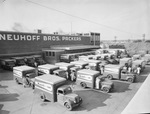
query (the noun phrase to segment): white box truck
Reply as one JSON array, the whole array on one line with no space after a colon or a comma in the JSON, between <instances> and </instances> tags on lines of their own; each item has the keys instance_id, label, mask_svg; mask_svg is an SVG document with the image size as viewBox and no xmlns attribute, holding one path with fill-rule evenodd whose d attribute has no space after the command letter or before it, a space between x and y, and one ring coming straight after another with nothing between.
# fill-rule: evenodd
<instances>
[{"instance_id":1,"label":"white box truck","mask_svg":"<svg viewBox=\"0 0 150 114\"><path fill-rule=\"evenodd\" d=\"M68 110L72 110L75 107L80 106L80 105L82 102L82 98L78 95L72 92L72 88L68 85L66 85L66 79L64 78L49 74L45 74L40 76L39 76L35 78L35 93L39 94L41 98L43 101L48 100L52 102L58 102L62 105L66 107Z\"/></svg>"}]
</instances>

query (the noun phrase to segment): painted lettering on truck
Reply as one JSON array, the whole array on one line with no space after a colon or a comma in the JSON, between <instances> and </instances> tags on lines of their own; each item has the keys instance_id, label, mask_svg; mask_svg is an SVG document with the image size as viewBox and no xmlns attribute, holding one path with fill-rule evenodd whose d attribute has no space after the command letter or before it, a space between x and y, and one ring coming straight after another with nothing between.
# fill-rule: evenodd
<instances>
[{"instance_id":1,"label":"painted lettering on truck","mask_svg":"<svg viewBox=\"0 0 150 114\"><path fill-rule=\"evenodd\" d=\"M77 76L78 80L87 82L92 83L92 77L87 75L80 75L78 74Z\"/></svg>"},{"instance_id":2,"label":"painted lettering on truck","mask_svg":"<svg viewBox=\"0 0 150 114\"><path fill-rule=\"evenodd\" d=\"M18 77L22 78L22 72L15 70L13 71L13 75Z\"/></svg>"},{"instance_id":3,"label":"painted lettering on truck","mask_svg":"<svg viewBox=\"0 0 150 114\"><path fill-rule=\"evenodd\" d=\"M53 90L51 85L50 84L46 84L41 82L35 82L36 86L37 84L36 88L40 89L49 93L54 94L52 92Z\"/></svg>"}]
</instances>

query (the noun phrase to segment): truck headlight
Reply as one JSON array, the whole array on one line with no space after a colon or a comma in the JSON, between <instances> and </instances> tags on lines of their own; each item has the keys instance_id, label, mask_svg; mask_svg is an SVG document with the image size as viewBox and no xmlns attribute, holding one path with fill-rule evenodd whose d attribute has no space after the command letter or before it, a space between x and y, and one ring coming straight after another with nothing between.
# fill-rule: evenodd
<instances>
[{"instance_id":1,"label":"truck headlight","mask_svg":"<svg viewBox=\"0 0 150 114\"><path fill-rule=\"evenodd\" d=\"M81 101L82 99L80 96L79 100Z\"/></svg>"},{"instance_id":2,"label":"truck headlight","mask_svg":"<svg viewBox=\"0 0 150 114\"><path fill-rule=\"evenodd\" d=\"M73 102L76 103L76 100Z\"/></svg>"}]
</instances>

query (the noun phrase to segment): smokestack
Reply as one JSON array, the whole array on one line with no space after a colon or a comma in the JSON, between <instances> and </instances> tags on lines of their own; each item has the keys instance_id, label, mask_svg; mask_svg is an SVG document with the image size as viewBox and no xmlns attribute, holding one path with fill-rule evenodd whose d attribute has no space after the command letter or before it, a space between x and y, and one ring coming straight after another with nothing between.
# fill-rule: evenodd
<instances>
[{"instance_id":1,"label":"smokestack","mask_svg":"<svg viewBox=\"0 0 150 114\"><path fill-rule=\"evenodd\" d=\"M39 29L38 28L37 33L41 34L42 32L43 31Z\"/></svg>"}]
</instances>

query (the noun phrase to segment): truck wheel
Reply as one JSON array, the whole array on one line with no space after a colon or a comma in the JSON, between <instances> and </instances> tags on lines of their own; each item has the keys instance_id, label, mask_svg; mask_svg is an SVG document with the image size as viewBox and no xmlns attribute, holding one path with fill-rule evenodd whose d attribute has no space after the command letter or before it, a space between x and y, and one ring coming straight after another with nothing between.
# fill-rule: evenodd
<instances>
[{"instance_id":1,"label":"truck wheel","mask_svg":"<svg viewBox=\"0 0 150 114\"><path fill-rule=\"evenodd\" d=\"M43 102L46 101L46 98L44 94L40 96L40 97Z\"/></svg>"},{"instance_id":2,"label":"truck wheel","mask_svg":"<svg viewBox=\"0 0 150 114\"><path fill-rule=\"evenodd\" d=\"M15 78L16 83L19 84L19 82L17 78Z\"/></svg>"},{"instance_id":3,"label":"truck wheel","mask_svg":"<svg viewBox=\"0 0 150 114\"><path fill-rule=\"evenodd\" d=\"M35 89L35 84L33 82L32 87L32 89Z\"/></svg>"},{"instance_id":4,"label":"truck wheel","mask_svg":"<svg viewBox=\"0 0 150 114\"><path fill-rule=\"evenodd\" d=\"M113 79L113 76L110 74L109 75L108 73L107 78L111 80Z\"/></svg>"},{"instance_id":5,"label":"truck wheel","mask_svg":"<svg viewBox=\"0 0 150 114\"><path fill-rule=\"evenodd\" d=\"M107 93L109 92L109 88L107 87L103 87L102 91L103 90L106 94Z\"/></svg>"},{"instance_id":6,"label":"truck wheel","mask_svg":"<svg viewBox=\"0 0 150 114\"><path fill-rule=\"evenodd\" d=\"M67 110L71 111L72 109L72 105L71 107L70 103L65 103L65 106Z\"/></svg>"},{"instance_id":7,"label":"truck wheel","mask_svg":"<svg viewBox=\"0 0 150 114\"><path fill-rule=\"evenodd\" d=\"M133 83L134 80L132 78L128 78L127 81L131 83Z\"/></svg>"},{"instance_id":8,"label":"truck wheel","mask_svg":"<svg viewBox=\"0 0 150 114\"><path fill-rule=\"evenodd\" d=\"M87 87L86 83L81 82L80 84L82 88L86 88Z\"/></svg>"}]
</instances>

